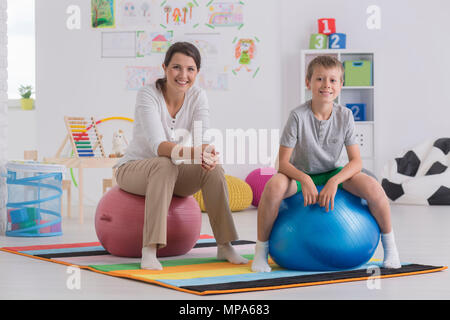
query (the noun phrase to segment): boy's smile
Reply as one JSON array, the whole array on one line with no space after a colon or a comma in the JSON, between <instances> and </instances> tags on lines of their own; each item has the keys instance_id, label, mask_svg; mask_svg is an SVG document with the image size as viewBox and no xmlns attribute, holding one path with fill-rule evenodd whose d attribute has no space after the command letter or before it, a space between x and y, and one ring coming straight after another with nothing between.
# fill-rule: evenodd
<instances>
[{"instance_id":1,"label":"boy's smile","mask_svg":"<svg viewBox=\"0 0 450 320\"><path fill-rule=\"evenodd\" d=\"M324 89L323 90L319 90L320 95L324 96L328 96L333 94L333 91L332 90Z\"/></svg>"}]
</instances>

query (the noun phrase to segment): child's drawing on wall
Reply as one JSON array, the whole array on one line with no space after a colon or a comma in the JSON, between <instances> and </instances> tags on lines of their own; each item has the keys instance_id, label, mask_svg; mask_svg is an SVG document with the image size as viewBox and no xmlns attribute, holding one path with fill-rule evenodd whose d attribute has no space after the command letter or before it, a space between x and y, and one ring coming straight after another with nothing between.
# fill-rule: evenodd
<instances>
[{"instance_id":1,"label":"child's drawing on wall","mask_svg":"<svg viewBox=\"0 0 450 320\"><path fill-rule=\"evenodd\" d=\"M154 11L156 6L155 0L120 0L117 8L119 19L118 19L121 26L138 26L142 27L151 25L152 21L152 11Z\"/></svg>"},{"instance_id":2,"label":"child's drawing on wall","mask_svg":"<svg viewBox=\"0 0 450 320\"><path fill-rule=\"evenodd\" d=\"M238 72L244 67L248 73L249 72L253 70L250 67L252 61L254 57L255 51L255 41L252 39L239 39L235 48L235 57L238 61L238 67L233 70L236 72Z\"/></svg>"},{"instance_id":3,"label":"child's drawing on wall","mask_svg":"<svg viewBox=\"0 0 450 320\"><path fill-rule=\"evenodd\" d=\"M164 26L178 26L193 25L194 20L195 16L195 8L199 6L196 1L173 0L171 1L164 1L164 5L160 7L162 7L162 15L161 24Z\"/></svg>"},{"instance_id":4,"label":"child's drawing on wall","mask_svg":"<svg viewBox=\"0 0 450 320\"><path fill-rule=\"evenodd\" d=\"M114 8L114 0L91 0L91 19L92 27L95 28L115 27Z\"/></svg>"}]
</instances>

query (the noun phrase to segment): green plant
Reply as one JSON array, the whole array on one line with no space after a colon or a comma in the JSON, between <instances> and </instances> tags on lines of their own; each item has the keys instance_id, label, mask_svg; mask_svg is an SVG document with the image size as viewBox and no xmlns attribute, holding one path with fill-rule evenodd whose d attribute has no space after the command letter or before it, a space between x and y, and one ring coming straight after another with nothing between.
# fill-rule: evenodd
<instances>
[{"instance_id":1,"label":"green plant","mask_svg":"<svg viewBox=\"0 0 450 320\"><path fill-rule=\"evenodd\" d=\"M26 86L22 85L21 85L18 90L19 90L19 94L20 94L22 98L27 99L29 99L30 98L32 93L33 93L32 90L33 89L31 85Z\"/></svg>"}]
</instances>

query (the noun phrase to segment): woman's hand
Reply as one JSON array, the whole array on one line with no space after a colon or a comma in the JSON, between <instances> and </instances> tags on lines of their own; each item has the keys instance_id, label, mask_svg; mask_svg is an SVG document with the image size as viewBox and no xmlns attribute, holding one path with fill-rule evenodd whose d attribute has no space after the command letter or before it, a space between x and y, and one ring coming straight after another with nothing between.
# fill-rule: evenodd
<instances>
[{"instance_id":1,"label":"woman's hand","mask_svg":"<svg viewBox=\"0 0 450 320\"><path fill-rule=\"evenodd\" d=\"M318 192L316 187L313 181L310 176L306 175L305 176L304 178L301 182L300 180L302 192L304 200L304 205L305 207L316 203L318 199Z\"/></svg>"},{"instance_id":2,"label":"woman's hand","mask_svg":"<svg viewBox=\"0 0 450 320\"><path fill-rule=\"evenodd\" d=\"M332 179L330 179L326 184L321 191L319 195L319 199L318 199L320 207L325 207L326 212L330 211L329 210L329 209L333 210L334 208L334 199L337 191L338 185L339 184Z\"/></svg>"},{"instance_id":3,"label":"woman's hand","mask_svg":"<svg viewBox=\"0 0 450 320\"><path fill-rule=\"evenodd\" d=\"M216 165L219 160L219 152L216 151L214 146L212 145L206 145L206 146L202 148L201 161L202 159L202 168L208 171L210 171L214 169Z\"/></svg>"}]
</instances>

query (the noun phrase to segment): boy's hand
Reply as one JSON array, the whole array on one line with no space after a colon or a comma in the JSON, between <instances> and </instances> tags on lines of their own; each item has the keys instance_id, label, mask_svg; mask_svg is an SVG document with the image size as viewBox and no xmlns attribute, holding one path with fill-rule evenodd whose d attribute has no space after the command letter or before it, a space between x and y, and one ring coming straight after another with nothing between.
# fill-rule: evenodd
<instances>
[{"instance_id":1,"label":"boy's hand","mask_svg":"<svg viewBox=\"0 0 450 320\"><path fill-rule=\"evenodd\" d=\"M335 181L330 179L323 188L320 193L318 198L319 204L321 207L325 207L326 212L328 212L330 207L331 210L335 209L334 208L334 199L337 191L338 185Z\"/></svg>"},{"instance_id":2,"label":"boy's hand","mask_svg":"<svg viewBox=\"0 0 450 320\"><path fill-rule=\"evenodd\" d=\"M318 199L318 191L312 179L308 176L303 180L305 181L301 181L301 187L304 200L304 205L305 207L316 203Z\"/></svg>"}]
</instances>

